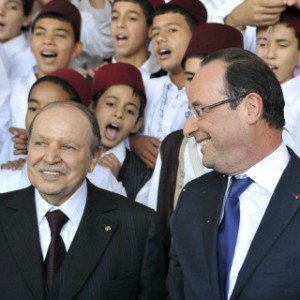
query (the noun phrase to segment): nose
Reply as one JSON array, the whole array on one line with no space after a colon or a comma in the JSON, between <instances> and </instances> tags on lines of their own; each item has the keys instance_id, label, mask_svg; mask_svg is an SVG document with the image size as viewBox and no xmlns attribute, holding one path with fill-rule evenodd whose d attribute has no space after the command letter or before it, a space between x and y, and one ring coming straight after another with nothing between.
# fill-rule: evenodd
<instances>
[{"instance_id":1,"label":"nose","mask_svg":"<svg viewBox=\"0 0 300 300\"><path fill-rule=\"evenodd\" d=\"M1 0L0 7L0 15L4 16L5 14L5 7L4 2L3 4Z\"/></svg>"},{"instance_id":2,"label":"nose","mask_svg":"<svg viewBox=\"0 0 300 300\"><path fill-rule=\"evenodd\" d=\"M124 17L122 17L120 16L117 20L117 28L124 28L125 26Z\"/></svg>"},{"instance_id":3,"label":"nose","mask_svg":"<svg viewBox=\"0 0 300 300\"><path fill-rule=\"evenodd\" d=\"M275 58L276 56L276 45L275 47L274 43L271 43L271 42L266 45L265 53L265 57L268 58Z\"/></svg>"},{"instance_id":4,"label":"nose","mask_svg":"<svg viewBox=\"0 0 300 300\"><path fill-rule=\"evenodd\" d=\"M43 160L50 165L53 164L55 164L61 161L61 158L59 153L59 149L55 146L48 146L44 151L44 153Z\"/></svg>"},{"instance_id":5,"label":"nose","mask_svg":"<svg viewBox=\"0 0 300 300\"><path fill-rule=\"evenodd\" d=\"M54 44L54 35L50 33L46 33L43 41L44 44Z\"/></svg>"},{"instance_id":6,"label":"nose","mask_svg":"<svg viewBox=\"0 0 300 300\"><path fill-rule=\"evenodd\" d=\"M114 111L114 116L119 119L122 119L124 114L123 109L120 107L116 107L116 109Z\"/></svg>"},{"instance_id":7,"label":"nose","mask_svg":"<svg viewBox=\"0 0 300 300\"><path fill-rule=\"evenodd\" d=\"M197 131L199 127L198 125L199 121L194 117L191 114L186 120L185 125L184 123L183 133L185 137L190 137L194 135Z\"/></svg>"}]
</instances>

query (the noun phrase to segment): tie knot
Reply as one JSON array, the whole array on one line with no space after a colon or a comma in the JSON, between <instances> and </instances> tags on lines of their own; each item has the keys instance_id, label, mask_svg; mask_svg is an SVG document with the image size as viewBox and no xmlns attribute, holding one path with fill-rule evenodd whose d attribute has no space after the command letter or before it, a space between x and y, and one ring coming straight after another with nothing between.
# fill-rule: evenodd
<instances>
[{"instance_id":1,"label":"tie knot","mask_svg":"<svg viewBox=\"0 0 300 300\"><path fill-rule=\"evenodd\" d=\"M239 197L247 188L253 181L250 177L240 178L232 177L232 181L229 190L228 197L235 198L239 198Z\"/></svg>"},{"instance_id":2,"label":"tie knot","mask_svg":"<svg viewBox=\"0 0 300 300\"><path fill-rule=\"evenodd\" d=\"M68 221L68 217L60 210L54 210L56 211L48 212L46 215L46 217L48 221L51 232L51 236L52 235L56 233L60 233L61 230L64 224Z\"/></svg>"}]
</instances>

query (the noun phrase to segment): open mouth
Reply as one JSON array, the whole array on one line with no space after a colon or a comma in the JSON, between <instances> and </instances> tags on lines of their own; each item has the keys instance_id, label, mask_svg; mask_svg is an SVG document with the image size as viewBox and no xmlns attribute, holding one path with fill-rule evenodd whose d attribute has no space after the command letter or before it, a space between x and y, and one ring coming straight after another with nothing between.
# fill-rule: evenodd
<instances>
[{"instance_id":1,"label":"open mouth","mask_svg":"<svg viewBox=\"0 0 300 300\"><path fill-rule=\"evenodd\" d=\"M0 23L0 30L4 30L3 29L5 26L5 24L1 22Z\"/></svg>"},{"instance_id":2,"label":"open mouth","mask_svg":"<svg viewBox=\"0 0 300 300\"><path fill-rule=\"evenodd\" d=\"M110 125L106 126L106 136L108 139L112 139L112 140L116 139L118 133L120 129L119 128L116 124L108 124Z\"/></svg>"},{"instance_id":3,"label":"open mouth","mask_svg":"<svg viewBox=\"0 0 300 300\"><path fill-rule=\"evenodd\" d=\"M269 65L269 68L274 72L276 72L278 69L278 67L273 65Z\"/></svg>"},{"instance_id":4,"label":"open mouth","mask_svg":"<svg viewBox=\"0 0 300 300\"><path fill-rule=\"evenodd\" d=\"M163 48L165 49L160 49L158 52L158 54L160 58L165 58L171 54L171 51L168 49L167 49Z\"/></svg>"},{"instance_id":5,"label":"open mouth","mask_svg":"<svg viewBox=\"0 0 300 300\"><path fill-rule=\"evenodd\" d=\"M117 35L116 38L117 41L126 41L128 39L127 36L123 35Z\"/></svg>"},{"instance_id":6,"label":"open mouth","mask_svg":"<svg viewBox=\"0 0 300 300\"><path fill-rule=\"evenodd\" d=\"M56 52L48 51L42 51L40 54L43 59L48 62L53 62L56 58L58 56Z\"/></svg>"}]
</instances>

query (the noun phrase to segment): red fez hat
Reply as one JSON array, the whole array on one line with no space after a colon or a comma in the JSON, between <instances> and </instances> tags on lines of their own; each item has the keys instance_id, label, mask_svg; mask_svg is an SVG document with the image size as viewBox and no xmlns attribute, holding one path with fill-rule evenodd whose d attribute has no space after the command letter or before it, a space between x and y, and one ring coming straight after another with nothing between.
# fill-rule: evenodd
<instances>
[{"instance_id":1,"label":"red fez hat","mask_svg":"<svg viewBox=\"0 0 300 300\"><path fill-rule=\"evenodd\" d=\"M164 0L149 0L150 5L151 4L154 9L158 8L158 7L163 5L164 4L165 4Z\"/></svg>"},{"instance_id":2,"label":"red fez hat","mask_svg":"<svg viewBox=\"0 0 300 300\"><path fill-rule=\"evenodd\" d=\"M229 48L243 48L243 36L241 32L233 27L224 24L214 23L201 23L195 30L190 41L182 61L184 63L185 59L190 56L200 54L208 54L222 49Z\"/></svg>"},{"instance_id":3,"label":"red fez hat","mask_svg":"<svg viewBox=\"0 0 300 300\"><path fill-rule=\"evenodd\" d=\"M134 66L130 64L124 63L109 63L111 64L106 64L102 66L95 72L93 80L93 85L92 92L93 96L103 89L106 89L114 85L126 85L139 90L145 95L145 91L142 77L140 71Z\"/></svg>"},{"instance_id":4,"label":"red fez hat","mask_svg":"<svg viewBox=\"0 0 300 300\"><path fill-rule=\"evenodd\" d=\"M300 10L297 9L293 6L289 6L291 7L287 7L286 10L281 13L280 20L279 22L283 22L294 28L296 32L300 33Z\"/></svg>"},{"instance_id":5,"label":"red fez hat","mask_svg":"<svg viewBox=\"0 0 300 300\"><path fill-rule=\"evenodd\" d=\"M204 5L198 0L172 0L169 2L164 4L164 6L168 7L169 6L174 6L178 7L183 10L194 18L198 23L199 24L207 21L207 11Z\"/></svg>"},{"instance_id":6,"label":"red fez hat","mask_svg":"<svg viewBox=\"0 0 300 300\"><path fill-rule=\"evenodd\" d=\"M81 26L81 16L79 11L77 7L67 0L52 0L44 5L41 10L37 17L38 18L42 15L46 13L56 13L61 15L71 22L76 29L80 34Z\"/></svg>"},{"instance_id":7,"label":"red fez hat","mask_svg":"<svg viewBox=\"0 0 300 300\"><path fill-rule=\"evenodd\" d=\"M55 71L47 75L50 76L56 77L66 82L75 90L79 97L82 103L86 106L88 106L90 102L91 98L91 88L88 82L85 77L84 78L81 74L74 70L69 68L62 68Z\"/></svg>"}]
</instances>

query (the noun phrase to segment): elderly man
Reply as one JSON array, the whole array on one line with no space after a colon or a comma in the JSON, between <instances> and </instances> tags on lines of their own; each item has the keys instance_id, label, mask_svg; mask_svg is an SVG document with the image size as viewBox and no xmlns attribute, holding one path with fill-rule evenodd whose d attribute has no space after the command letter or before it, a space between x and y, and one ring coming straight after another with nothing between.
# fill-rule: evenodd
<instances>
[{"instance_id":1,"label":"elderly man","mask_svg":"<svg viewBox=\"0 0 300 300\"><path fill-rule=\"evenodd\" d=\"M164 279L162 247L156 225L154 212L144 206L134 203L119 195L97 188L86 180L87 173L92 171L99 158L100 135L97 121L87 108L75 102L64 101L49 104L40 111L32 122L29 131L28 162L28 175L32 185L28 188L0 195L0 258L1 274L0 287L2 299L141 299L164 299Z\"/></svg>"},{"instance_id":2,"label":"elderly man","mask_svg":"<svg viewBox=\"0 0 300 300\"><path fill-rule=\"evenodd\" d=\"M201 144L204 165L215 170L191 182L184 188L171 222L171 230L173 237L171 256L174 266L171 278L170 299L206 300L229 299L300 299L300 280L298 275L300 271L300 241L299 237L300 215L300 159L282 143L282 129L284 125L284 102L280 85L269 67L257 56L245 50L230 49L213 53L204 59L191 84L188 95L190 108L184 130L185 136L193 136L197 143Z\"/></svg>"}]
</instances>

